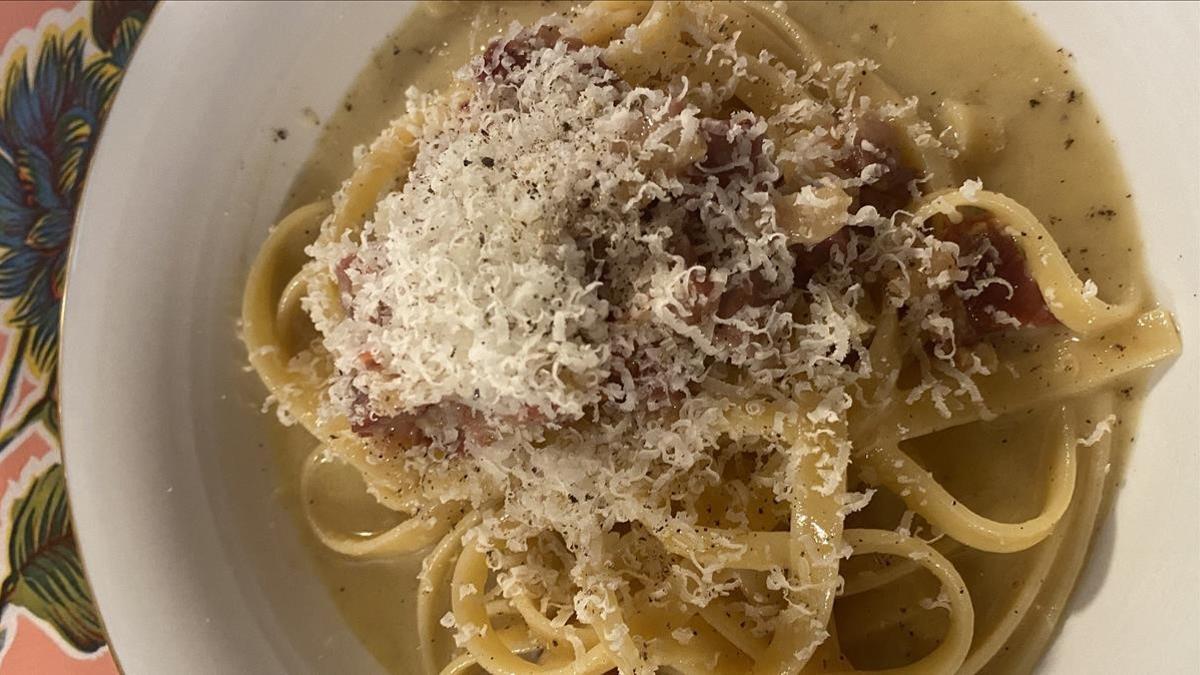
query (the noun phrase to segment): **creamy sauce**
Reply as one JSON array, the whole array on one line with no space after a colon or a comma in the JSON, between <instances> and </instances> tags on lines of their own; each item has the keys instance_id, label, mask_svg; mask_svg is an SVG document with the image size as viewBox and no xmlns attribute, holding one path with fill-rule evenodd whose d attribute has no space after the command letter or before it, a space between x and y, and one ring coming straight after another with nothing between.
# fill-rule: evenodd
<instances>
[{"instance_id":1,"label":"creamy sauce","mask_svg":"<svg viewBox=\"0 0 1200 675\"><path fill-rule=\"evenodd\" d=\"M1014 5L997 3L868 3L794 3L789 10L809 29L849 57L868 57L880 64L880 74L902 93L919 96L925 117L938 121L948 100L980 105L998 118L1004 130L1002 150L967 161L961 177L979 177L989 189L1001 191L1025 204L1046 224L1081 277L1094 279L1105 296L1121 296L1126 289L1144 287L1133 205L1109 136L1074 73L1073 56L1049 44L1031 19ZM433 89L512 21L528 22L562 7L565 3L525 2L517 3L453 3L421 8L379 48L327 125L315 151L293 186L286 210L331 194L351 171L352 147L370 142L389 121L402 113L405 88ZM1044 648L1074 580L1093 527L1094 510L1073 509L1058 553L1047 558L1044 545L1016 554L997 555L970 550L948 553L968 583L977 611L977 636L1002 622L1023 589L1041 586L1029 616L1006 648L983 672L1026 671ZM970 425L929 437L909 449L955 494L984 515L1002 520L1030 517L1041 508L1046 472L1039 426L1014 415L1001 421ZM418 659L415 623L417 556L400 562L370 563L345 559L314 544L313 556L336 602L365 645L393 672L411 672ZM945 627L943 613L920 611L918 600L937 593L933 580L914 575L913 583L893 584L886 593L839 600L836 613L842 646L858 667L881 668L908 662L933 648ZM300 430L279 442L285 499L298 505L297 469L313 440ZM1117 416L1115 464L1131 439L1141 381L1114 386ZM855 520L893 529L904 506L881 493L877 503ZM352 520L372 511L370 503L317 504L318 511ZM1084 466L1079 480L1105 485L1105 466ZM357 488L330 491L350 495L364 492Z\"/></svg>"}]
</instances>

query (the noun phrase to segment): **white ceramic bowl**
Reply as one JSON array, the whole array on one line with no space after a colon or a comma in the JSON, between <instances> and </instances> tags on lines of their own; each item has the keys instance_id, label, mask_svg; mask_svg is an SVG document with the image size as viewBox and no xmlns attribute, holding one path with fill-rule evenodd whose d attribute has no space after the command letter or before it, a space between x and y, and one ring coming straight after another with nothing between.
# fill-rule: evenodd
<instances>
[{"instance_id":1,"label":"white ceramic bowl","mask_svg":"<svg viewBox=\"0 0 1200 675\"><path fill-rule=\"evenodd\" d=\"M409 3L179 4L161 6L151 22L111 112L89 179L77 227L64 331L62 389L68 480L78 537L97 599L121 664L128 673L245 673L372 672L377 668L341 622L300 548L297 528L273 498L272 458L263 446L270 419L259 414L234 329L243 278L252 255L281 206L289 182L319 133L301 111L307 106L325 119L375 46L412 8ZM1200 242L1197 236L1200 190L1195 151L1200 147L1200 10L1197 5L1077 5L1052 3L1031 6L1053 39L1074 52L1082 75L1116 137L1135 192L1152 270L1162 302L1175 311L1185 334L1185 353L1151 393L1127 476L1043 669L1055 673L1110 672L1192 673L1200 670L1200 449L1197 439ZM273 142L271 128L291 129L287 142Z\"/></svg>"}]
</instances>

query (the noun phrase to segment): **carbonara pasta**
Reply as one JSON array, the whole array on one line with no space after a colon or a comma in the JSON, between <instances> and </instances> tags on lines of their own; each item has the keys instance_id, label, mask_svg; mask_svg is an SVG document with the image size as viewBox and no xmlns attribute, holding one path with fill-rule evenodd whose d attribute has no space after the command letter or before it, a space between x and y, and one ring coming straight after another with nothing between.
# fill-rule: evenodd
<instances>
[{"instance_id":1,"label":"carbonara pasta","mask_svg":"<svg viewBox=\"0 0 1200 675\"><path fill-rule=\"evenodd\" d=\"M271 232L253 265L245 290L242 329L252 363L284 420L299 422L315 440L300 481L306 505L321 497L320 474L334 462L355 468L375 502L400 516L393 526L364 534L307 513L313 532L326 547L346 556L380 561L423 551L417 607L422 666L427 673L856 673L838 628L888 593L915 593L935 637L890 673L974 673L985 667L1013 636L1038 587L1014 599L1010 615L981 622L958 561L965 550L1032 556L1042 578L1063 563L1072 522L1094 514L1104 480L1079 455L1105 453L1113 404L1096 392L1179 351L1172 317L1136 292L1112 294L1074 271L1049 231L1021 204L956 171L977 144L949 141L940 124L965 135L977 121L965 106L943 120L926 120L864 60L840 61L773 3L602 1L510 30L461 69L445 91L408 93L406 112L364 149L337 195L289 213ZM926 439L946 440L981 420L1017 419L1038 430L1047 487L1040 511L1009 522L971 509L912 453ZM432 646L442 632L455 647L444 659Z\"/></svg>"}]
</instances>

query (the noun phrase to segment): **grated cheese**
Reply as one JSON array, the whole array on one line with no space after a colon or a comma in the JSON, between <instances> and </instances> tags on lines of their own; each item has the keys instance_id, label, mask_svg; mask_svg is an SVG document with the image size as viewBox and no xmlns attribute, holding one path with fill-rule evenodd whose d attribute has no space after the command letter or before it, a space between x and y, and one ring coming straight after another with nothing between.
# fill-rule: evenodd
<instances>
[{"instance_id":1,"label":"grated cheese","mask_svg":"<svg viewBox=\"0 0 1200 675\"><path fill-rule=\"evenodd\" d=\"M1101 441L1106 435L1111 434L1114 425L1117 419L1116 414L1110 414L1098 422L1088 436L1077 439L1078 444L1084 447L1092 447Z\"/></svg>"},{"instance_id":2,"label":"grated cheese","mask_svg":"<svg viewBox=\"0 0 1200 675\"><path fill-rule=\"evenodd\" d=\"M857 93L857 78L876 67L868 61L822 65L784 77L793 101L766 119L744 110L713 118L702 111L726 109L750 65L730 41L696 45L692 60L729 74L727 83L694 87L684 78L630 85L606 64L621 55L620 39L607 51L558 39L564 25L552 19L530 29L515 28L458 74L454 95L406 93L419 151L403 185L382 194L361 231L311 245L306 252L342 286L337 297L314 293L302 300L335 367L319 412L327 418L344 417L376 441L369 462L403 464L429 499L467 503L484 514L468 537L496 574L490 593L511 597L527 592L583 622L613 613L612 600L636 585L652 599L673 595L700 608L741 588L739 580L720 573L743 547L720 541L705 559L670 555L657 536L668 529L692 535L707 526L748 526L751 495L765 486L779 501L790 499L801 456L816 451L819 484L804 486L826 496L844 489L850 442L825 443L822 427L842 421L877 368L868 349L881 307L897 311L900 332L913 338L923 377L906 400L929 396L946 416L954 399L983 403L971 377L987 369L961 354L945 299L980 290L959 287L978 262L897 212L886 214L855 196L889 177L897 165L863 120L882 120L901 128L918 146L941 147L928 125L915 119L916 99L878 104ZM772 433L733 442L722 436L725 411L742 402L749 414L816 394L817 407L776 416ZM803 620L798 603L781 611L745 603L753 634L765 636L778 621ZM800 598L805 590L778 568L766 576L767 588ZM705 495L717 490L730 498L725 514L702 516ZM809 431L798 448L783 446L783 430L801 422ZM864 509L874 492L848 495L842 513ZM483 628L457 625L446 616L460 646ZM744 460L754 464L747 478L731 478L726 468ZM907 194L919 192L924 176L899 187ZM755 66L783 67L764 51ZM681 628L672 635L683 644L693 635ZM978 192L979 181L967 181L962 194ZM612 633L609 645L630 637Z\"/></svg>"}]
</instances>

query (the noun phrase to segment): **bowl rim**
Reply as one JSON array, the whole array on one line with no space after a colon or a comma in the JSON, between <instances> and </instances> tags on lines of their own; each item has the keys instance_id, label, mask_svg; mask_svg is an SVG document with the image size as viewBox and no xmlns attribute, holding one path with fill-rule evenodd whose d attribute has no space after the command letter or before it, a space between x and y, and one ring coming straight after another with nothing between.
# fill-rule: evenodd
<instances>
[{"instance_id":1,"label":"bowl rim","mask_svg":"<svg viewBox=\"0 0 1200 675\"><path fill-rule=\"evenodd\" d=\"M54 397L54 405L59 421L58 446L67 492L66 504L77 552L80 568L105 639L105 645L119 673L126 672L108 630L103 610L94 592L95 585L82 546L79 542L76 526L75 500L72 496L71 485L79 483L71 480L67 452L66 417L62 399L64 364L66 360L66 323L73 275L69 273L76 267L80 239L77 235L84 220L84 206L91 188L92 168L96 165L105 136L108 118L107 113L98 128L96 144L82 172L82 187L71 225L71 234L67 251L62 296L56 321L59 338L58 364L60 393ZM121 84L133 63L139 63L141 39L155 22L164 3L156 3L150 9L122 74ZM108 113L112 112L123 88L119 85L109 105Z\"/></svg>"}]
</instances>

